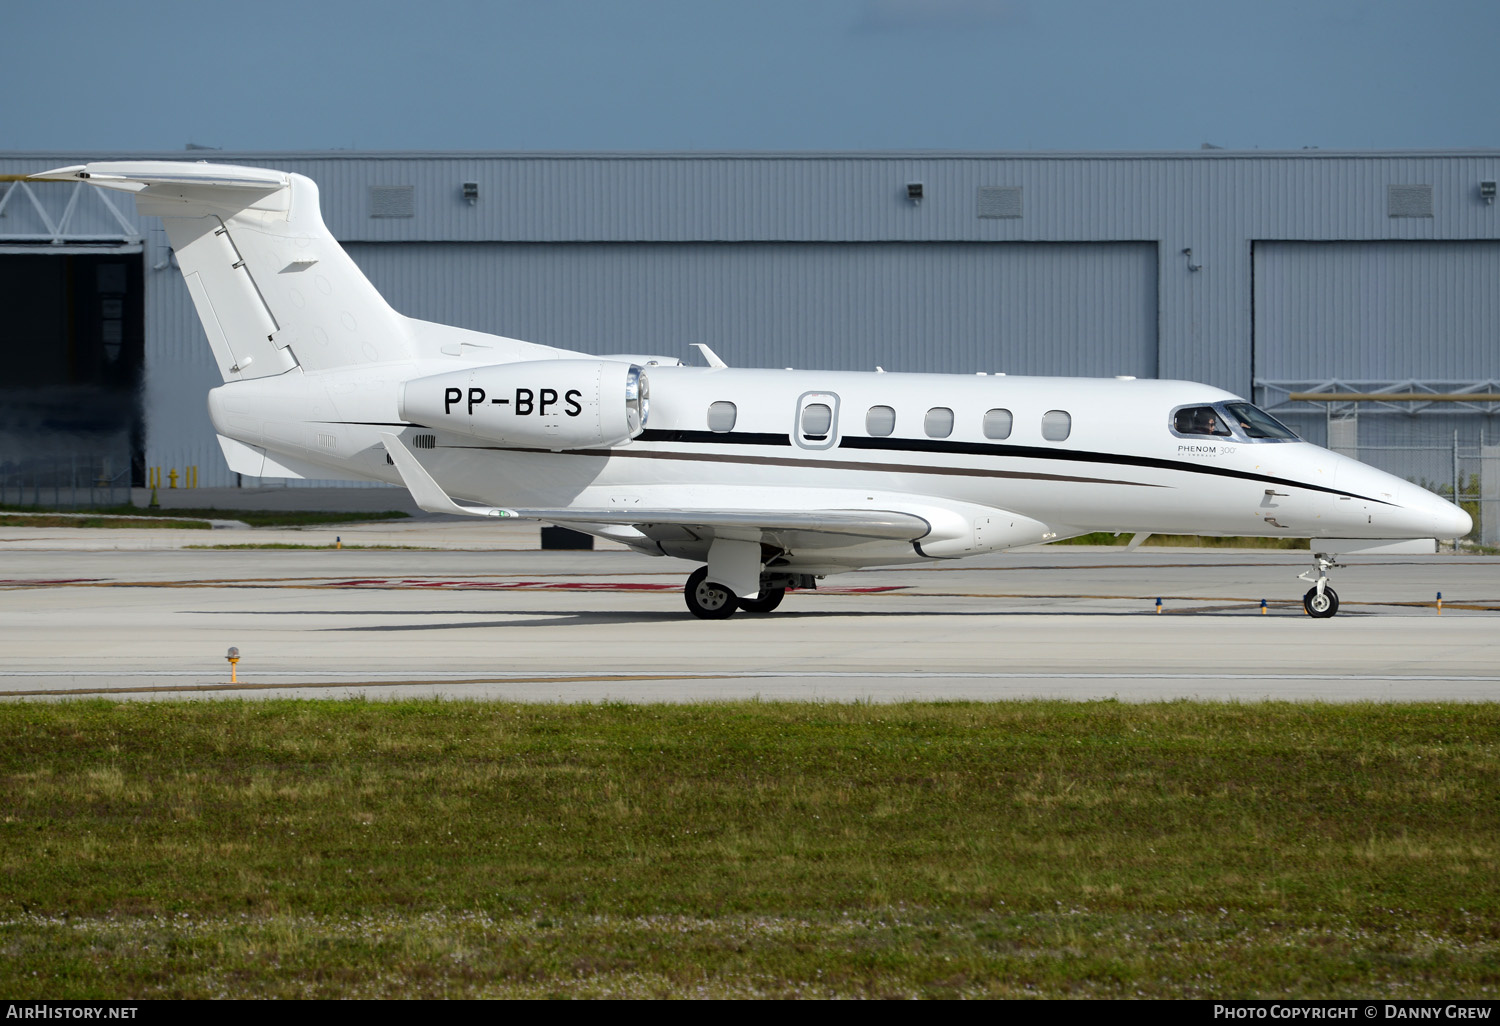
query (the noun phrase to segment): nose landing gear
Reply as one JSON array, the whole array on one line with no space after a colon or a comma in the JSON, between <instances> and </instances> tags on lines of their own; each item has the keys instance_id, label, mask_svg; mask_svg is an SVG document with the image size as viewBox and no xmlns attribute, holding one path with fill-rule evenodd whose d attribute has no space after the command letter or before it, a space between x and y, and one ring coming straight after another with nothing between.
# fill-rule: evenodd
<instances>
[{"instance_id":1,"label":"nose landing gear","mask_svg":"<svg viewBox=\"0 0 1500 1026\"><path fill-rule=\"evenodd\" d=\"M1327 570L1344 566L1336 562L1333 557L1325 553L1315 553L1314 558L1314 569L1298 575L1299 579L1313 583L1315 587L1308 589L1303 598L1304 608L1307 614L1315 618L1330 618L1338 612L1339 600L1337 594L1328 583Z\"/></svg>"}]
</instances>

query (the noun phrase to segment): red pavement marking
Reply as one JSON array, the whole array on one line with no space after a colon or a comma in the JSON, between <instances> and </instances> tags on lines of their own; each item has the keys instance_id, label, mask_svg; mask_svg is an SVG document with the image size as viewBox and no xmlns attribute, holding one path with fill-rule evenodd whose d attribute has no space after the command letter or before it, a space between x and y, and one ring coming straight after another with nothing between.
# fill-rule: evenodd
<instances>
[{"instance_id":1,"label":"red pavement marking","mask_svg":"<svg viewBox=\"0 0 1500 1026\"><path fill-rule=\"evenodd\" d=\"M401 579L361 579L329 582L323 586L341 588L368 587L398 589L411 588L466 590L566 590L589 591L672 591L680 589L678 584L626 582L484 581L464 580L439 580L405 578ZM817 589L825 593L844 594L876 593L904 590L905 586L872 586L868 587L834 587Z\"/></svg>"}]
</instances>

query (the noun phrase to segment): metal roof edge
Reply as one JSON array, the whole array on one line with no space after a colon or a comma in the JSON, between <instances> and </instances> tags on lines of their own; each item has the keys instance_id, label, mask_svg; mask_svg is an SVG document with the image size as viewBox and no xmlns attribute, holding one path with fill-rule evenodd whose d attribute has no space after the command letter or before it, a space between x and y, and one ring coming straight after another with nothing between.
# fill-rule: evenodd
<instances>
[{"instance_id":1,"label":"metal roof edge","mask_svg":"<svg viewBox=\"0 0 1500 1026\"><path fill-rule=\"evenodd\" d=\"M669 151L569 150L565 151L371 150L179 150L107 151L75 150L0 151L0 160L53 160L71 162L113 159L143 159L222 162L226 160L576 160L690 161L701 160L785 161L798 160L857 160L880 161L921 160L962 160L967 161L1082 160L1113 161L1157 160L1324 159L1500 158L1500 148L1464 149L1362 150L1309 149L1286 150L1234 149L1139 151L976 151L960 150L818 151Z\"/></svg>"}]
</instances>

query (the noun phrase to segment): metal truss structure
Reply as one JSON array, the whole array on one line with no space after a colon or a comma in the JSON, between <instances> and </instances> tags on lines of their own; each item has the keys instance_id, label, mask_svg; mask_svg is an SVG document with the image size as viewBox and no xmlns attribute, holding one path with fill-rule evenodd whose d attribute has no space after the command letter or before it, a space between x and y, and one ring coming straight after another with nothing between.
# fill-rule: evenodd
<instances>
[{"instance_id":1,"label":"metal truss structure","mask_svg":"<svg viewBox=\"0 0 1500 1026\"><path fill-rule=\"evenodd\" d=\"M1449 414L1466 413L1490 415L1500 412L1500 379L1474 380L1377 380L1327 378L1314 380L1275 380L1257 379L1254 384L1255 400L1265 409L1283 413L1326 412L1335 417L1355 414L1396 413L1410 415L1433 411Z\"/></svg>"},{"instance_id":2,"label":"metal truss structure","mask_svg":"<svg viewBox=\"0 0 1500 1026\"><path fill-rule=\"evenodd\" d=\"M119 209L105 191L88 187L82 183L30 182L26 176L0 176L0 252L65 252L75 246L86 252L99 252L103 248L118 252L140 251L143 239L138 223Z\"/></svg>"}]
</instances>

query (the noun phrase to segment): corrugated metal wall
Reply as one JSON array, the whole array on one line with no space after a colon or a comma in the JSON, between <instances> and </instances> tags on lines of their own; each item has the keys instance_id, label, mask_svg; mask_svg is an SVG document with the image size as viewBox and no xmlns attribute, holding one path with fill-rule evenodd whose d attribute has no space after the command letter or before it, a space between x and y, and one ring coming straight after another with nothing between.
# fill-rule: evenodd
<instances>
[{"instance_id":1,"label":"corrugated metal wall","mask_svg":"<svg viewBox=\"0 0 1500 1026\"><path fill-rule=\"evenodd\" d=\"M212 160L284 168L318 180L328 226L354 249L398 307L418 315L574 347L611 336L611 349L680 352L683 342L707 341L741 364L1150 374L1199 380L1249 395L1254 376L1335 364L1329 376L1371 379L1403 366L1411 377L1496 376L1494 247L1500 236L1500 209L1479 199L1478 182L1500 179L1500 153L1212 152L1161 154L402 154L214 153ZM149 461L156 465L221 467L201 400L215 373L176 271L147 272ZM0 154L0 173L25 173L119 154ZM1431 186L1432 217L1391 217L1388 189L1394 185ZM371 186L412 186L413 217L372 217ZM980 217L979 189L1019 187L1021 217ZM148 234L148 269L167 256L158 231ZM906 198L910 181L924 184L920 205ZM1292 339L1311 330L1321 339L1316 349ZM463 182L478 184L478 202L463 200ZM1425 339L1419 351L1400 343L1414 333ZM1317 258L1313 242L1337 243ZM181 152L138 156L180 160ZM1363 341L1374 318L1374 347Z\"/></svg>"},{"instance_id":2,"label":"corrugated metal wall","mask_svg":"<svg viewBox=\"0 0 1500 1026\"><path fill-rule=\"evenodd\" d=\"M401 311L431 320L458 319L467 327L585 351L653 353L688 358L692 342L706 342L731 364L944 372L1000 371L1036 374L1125 374L1156 376L1157 252L1151 244L944 243L566 244L357 244L348 248L379 289ZM480 295L469 295L475 282L484 282Z\"/></svg>"},{"instance_id":3,"label":"corrugated metal wall","mask_svg":"<svg viewBox=\"0 0 1500 1026\"><path fill-rule=\"evenodd\" d=\"M1500 241L1366 242L1324 243L1257 243L1254 252L1255 377L1281 381L1326 378L1476 380L1500 377Z\"/></svg>"}]
</instances>

